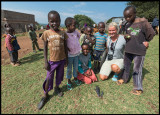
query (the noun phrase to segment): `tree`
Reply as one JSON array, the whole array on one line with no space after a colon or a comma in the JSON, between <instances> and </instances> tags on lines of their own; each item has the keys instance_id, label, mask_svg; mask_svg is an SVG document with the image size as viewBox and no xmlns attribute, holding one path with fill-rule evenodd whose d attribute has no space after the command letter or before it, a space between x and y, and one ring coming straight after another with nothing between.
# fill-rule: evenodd
<instances>
[{"instance_id":1,"label":"tree","mask_svg":"<svg viewBox=\"0 0 160 115\"><path fill-rule=\"evenodd\" d=\"M141 2L135 1L131 1L127 3L128 7L130 5L132 5L136 7L137 14L135 14L139 17L146 17L144 18L148 19L149 23L150 21L151 23L156 16L159 18L159 1L149 1L151 2L147 1L149 2L139 1Z\"/></svg>"},{"instance_id":2,"label":"tree","mask_svg":"<svg viewBox=\"0 0 160 115\"><path fill-rule=\"evenodd\" d=\"M96 23L89 17L84 15L75 15L74 18L76 20L77 24L77 28L81 28L85 25L83 24L87 24L89 26L94 26L92 25Z\"/></svg>"}]
</instances>

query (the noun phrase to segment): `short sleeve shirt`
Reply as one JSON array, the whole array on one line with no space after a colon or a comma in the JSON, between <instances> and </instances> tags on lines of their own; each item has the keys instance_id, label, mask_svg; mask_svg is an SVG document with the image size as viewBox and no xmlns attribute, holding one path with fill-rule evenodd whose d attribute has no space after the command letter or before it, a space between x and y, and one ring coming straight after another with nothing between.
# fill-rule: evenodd
<instances>
[{"instance_id":1,"label":"short sleeve shirt","mask_svg":"<svg viewBox=\"0 0 160 115\"><path fill-rule=\"evenodd\" d=\"M105 49L105 47L107 40L108 35L105 33L102 35L98 32L94 34L95 38L96 38L95 49L96 50L100 51L104 51Z\"/></svg>"},{"instance_id":2,"label":"short sleeve shirt","mask_svg":"<svg viewBox=\"0 0 160 115\"><path fill-rule=\"evenodd\" d=\"M81 48L79 41L80 37L80 35L78 31L75 31L71 33L67 33L68 37L67 42L67 46L70 50L68 53L70 58L70 55L80 54Z\"/></svg>"},{"instance_id":3,"label":"short sleeve shirt","mask_svg":"<svg viewBox=\"0 0 160 115\"><path fill-rule=\"evenodd\" d=\"M32 40L37 39L37 36L35 31L33 30L34 31L29 30L29 33L28 31L30 39Z\"/></svg>"},{"instance_id":4,"label":"short sleeve shirt","mask_svg":"<svg viewBox=\"0 0 160 115\"><path fill-rule=\"evenodd\" d=\"M111 45L112 41L109 35L107 43L108 54L113 55L113 59L123 59L124 57L124 50L126 43L126 39L125 41L124 36L120 35L119 36L116 42L112 42L114 43L113 48L114 50L114 54L112 49L111 51ZM108 56L107 54L106 60L108 60Z\"/></svg>"},{"instance_id":5,"label":"short sleeve shirt","mask_svg":"<svg viewBox=\"0 0 160 115\"><path fill-rule=\"evenodd\" d=\"M45 32L43 33L41 39L45 41L48 41L48 45L50 56L50 61L57 61L64 60L66 57L64 44L64 40L67 40L68 38L67 34L63 31L56 32L50 29L50 30L43 31Z\"/></svg>"}]
</instances>

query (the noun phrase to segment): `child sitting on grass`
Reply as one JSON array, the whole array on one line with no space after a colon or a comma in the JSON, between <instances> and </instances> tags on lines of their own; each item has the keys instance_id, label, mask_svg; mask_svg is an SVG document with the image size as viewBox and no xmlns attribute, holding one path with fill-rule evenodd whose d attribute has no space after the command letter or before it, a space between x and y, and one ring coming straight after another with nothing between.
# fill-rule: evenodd
<instances>
[{"instance_id":1,"label":"child sitting on grass","mask_svg":"<svg viewBox=\"0 0 160 115\"><path fill-rule=\"evenodd\" d=\"M81 81L86 83L87 84L91 84L93 82L97 81L97 79L92 69L91 68L91 56L89 52L89 45L87 43L83 43L81 47L82 47L82 53L80 54L78 64L79 62L78 67L78 75L77 79L81 80Z\"/></svg>"}]
</instances>

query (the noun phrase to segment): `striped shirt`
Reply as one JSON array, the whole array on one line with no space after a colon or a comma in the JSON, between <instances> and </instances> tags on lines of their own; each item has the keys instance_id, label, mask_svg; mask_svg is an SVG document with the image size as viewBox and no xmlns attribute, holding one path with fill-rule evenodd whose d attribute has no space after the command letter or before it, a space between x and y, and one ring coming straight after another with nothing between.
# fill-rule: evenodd
<instances>
[{"instance_id":1,"label":"striped shirt","mask_svg":"<svg viewBox=\"0 0 160 115\"><path fill-rule=\"evenodd\" d=\"M96 39L95 48L93 49L100 51L104 51L105 49L106 44L108 35L105 33L102 35L98 32L94 34L94 35Z\"/></svg>"}]
</instances>

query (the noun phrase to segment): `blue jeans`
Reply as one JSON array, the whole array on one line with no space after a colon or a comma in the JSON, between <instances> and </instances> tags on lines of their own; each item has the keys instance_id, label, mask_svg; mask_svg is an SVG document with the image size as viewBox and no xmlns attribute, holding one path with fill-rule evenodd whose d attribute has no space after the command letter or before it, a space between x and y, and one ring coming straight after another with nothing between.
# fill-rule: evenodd
<instances>
[{"instance_id":1,"label":"blue jeans","mask_svg":"<svg viewBox=\"0 0 160 115\"><path fill-rule=\"evenodd\" d=\"M75 77L77 77L78 65L78 56L74 56L76 57L68 57L68 61L67 72L66 77L67 79L71 79L72 75L72 64L73 66L73 77L77 78Z\"/></svg>"}]
</instances>

